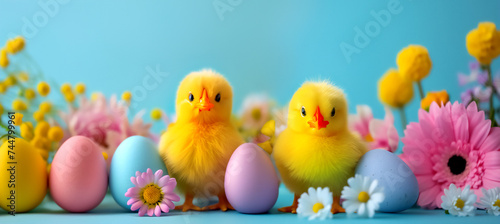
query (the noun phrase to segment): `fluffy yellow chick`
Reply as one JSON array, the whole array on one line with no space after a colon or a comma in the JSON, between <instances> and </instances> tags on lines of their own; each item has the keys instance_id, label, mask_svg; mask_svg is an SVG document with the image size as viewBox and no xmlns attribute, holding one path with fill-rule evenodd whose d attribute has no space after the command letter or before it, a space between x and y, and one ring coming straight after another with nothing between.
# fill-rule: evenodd
<instances>
[{"instance_id":1,"label":"fluffy yellow chick","mask_svg":"<svg viewBox=\"0 0 500 224\"><path fill-rule=\"evenodd\" d=\"M347 183L348 178L354 176L355 168L360 158L367 150L364 144L348 130L348 105L343 91L327 82L306 82L296 92L293 96L289 106L287 127L278 137L274 149L273 155L285 186L296 195L291 206L280 208L278 211L296 213L299 196L310 187L329 187L333 194L332 213L345 212L339 204L341 190Z\"/></svg>"},{"instance_id":2,"label":"fluffy yellow chick","mask_svg":"<svg viewBox=\"0 0 500 224\"><path fill-rule=\"evenodd\" d=\"M210 70L202 70L202 71L190 73L181 82L177 93L176 104L177 121L169 125L167 131L162 135L160 143L160 153L163 158L170 176L176 178L179 190L185 194L185 201L183 205L175 207L183 211L194 210L203 210L192 203L194 197L209 197L215 195L219 197L219 203L207 207L202 209L219 209L225 211L232 208L225 195L224 188L224 177L227 164L234 150L244 142L242 138L230 121L230 117L232 109L232 89L229 83L222 75Z\"/></svg>"}]
</instances>

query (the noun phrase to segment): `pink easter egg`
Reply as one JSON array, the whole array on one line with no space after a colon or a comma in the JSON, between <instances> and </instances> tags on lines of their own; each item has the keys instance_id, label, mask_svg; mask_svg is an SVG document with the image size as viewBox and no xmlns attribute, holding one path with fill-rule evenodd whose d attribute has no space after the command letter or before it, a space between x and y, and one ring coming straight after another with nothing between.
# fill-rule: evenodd
<instances>
[{"instance_id":1,"label":"pink easter egg","mask_svg":"<svg viewBox=\"0 0 500 224\"><path fill-rule=\"evenodd\" d=\"M279 181L278 176L271 161L270 156L261 148L255 144L251 143L246 143L241 145L235 150L230 159L226 170L224 186L227 198L231 205L238 211L242 213L264 213L271 209L277 201L279 190Z\"/></svg>"},{"instance_id":2,"label":"pink easter egg","mask_svg":"<svg viewBox=\"0 0 500 224\"><path fill-rule=\"evenodd\" d=\"M74 136L65 141L55 155L51 167L49 183L50 191L52 197L57 204L62 208L70 212L85 212L91 210L99 205L105 196L108 184L108 177L106 163L102 154L98 147L93 141L86 137L82 136Z\"/></svg>"}]
</instances>

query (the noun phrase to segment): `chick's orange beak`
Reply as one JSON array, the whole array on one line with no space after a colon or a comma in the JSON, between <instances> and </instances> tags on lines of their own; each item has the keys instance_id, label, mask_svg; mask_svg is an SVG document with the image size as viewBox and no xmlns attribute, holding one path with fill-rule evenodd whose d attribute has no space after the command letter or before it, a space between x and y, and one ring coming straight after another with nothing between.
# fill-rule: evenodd
<instances>
[{"instance_id":1,"label":"chick's orange beak","mask_svg":"<svg viewBox=\"0 0 500 224\"><path fill-rule=\"evenodd\" d=\"M206 89L203 89L199 102L199 103L196 104L196 106L199 110L200 111L210 111L210 110L214 105L211 103L207 93Z\"/></svg>"},{"instance_id":2,"label":"chick's orange beak","mask_svg":"<svg viewBox=\"0 0 500 224\"><path fill-rule=\"evenodd\" d=\"M326 126L330 123L327 121L325 121L323 115L321 114L319 106L317 106L317 108L313 117L313 119L308 121L308 125L309 124L311 128L315 128L319 130L322 128L326 128Z\"/></svg>"}]
</instances>

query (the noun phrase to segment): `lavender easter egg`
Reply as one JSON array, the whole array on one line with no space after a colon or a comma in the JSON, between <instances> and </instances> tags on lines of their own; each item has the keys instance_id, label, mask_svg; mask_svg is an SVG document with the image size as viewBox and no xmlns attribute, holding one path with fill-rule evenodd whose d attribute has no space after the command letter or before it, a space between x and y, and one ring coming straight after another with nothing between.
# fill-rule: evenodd
<instances>
[{"instance_id":1,"label":"lavender easter egg","mask_svg":"<svg viewBox=\"0 0 500 224\"><path fill-rule=\"evenodd\" d=\"M265 151L255 144L251 143L246 143L241 145L235 150L230 159L226 170L224 183L226 196L231 205L238 211L242 213L264 213L271 209L277 201L279 190L279 180L273 165L269 156Z\"/></svg>"},{"instance_id":2,"label":"lavender easter egg","mask_svg":"<svg viewBox=\"0 0 500 224\"><path fill-rule=\"evenodd\" d=\"M85 212L91 210L99 205L106 194L108 181L107 167L103 156L97 145L93 141L86 137L80 136L74 136L65 141L55 155L52 163L49 182L50 192L55 202L62 208L70 212Z\"/></svg>"},{"instance_id":3,"label":"lavender easter egg","mask_svg":"<svg viewBox=\"0 0 500 224\"><path fill-rule=\"evenodd\" d=\"M419 189L417 180L411 169L397 156L395 154L385 150L380 149L376 149L367 152L361 159L356 168L356 173L378 180L379 183L384 189L385 200L380 205L379 211L384 212L398 212L411 208L416 202L419 195Z\"/></svg>"}]
</instances>

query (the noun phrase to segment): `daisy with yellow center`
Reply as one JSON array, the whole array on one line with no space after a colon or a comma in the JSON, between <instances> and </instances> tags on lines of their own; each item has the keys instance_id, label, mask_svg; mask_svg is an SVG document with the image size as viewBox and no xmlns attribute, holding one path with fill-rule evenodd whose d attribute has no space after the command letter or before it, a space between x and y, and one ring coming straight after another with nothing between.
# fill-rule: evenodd
<instances>
[{"instance_id":1,"label":"daisy with yellow center","mask_svg":"<svg viewBox=\"0 0 500 224\"><path fill-rule=\"evenodd\" d=\"M308 217L309 220L319 219L320 220L328 219L333 217L330 210L333 202L333 197L328 187L324 188L319 188L315 189L310 187L307 193L303 193L298 200L297 214L301 217Z\"/></svg>"},{"instance_id":2,"label":"daisy with yellow center","mask_svg":"<svg viewBox=\"0 0 500 224\"><path fill-rule=\"evenodd\" d=\"M480 204L480 206L485 208L488 214L490 214L496 216L500 216L500 187L495 187L497 188L492 188L487 190L483 188L482 190L483 196L480 200L479 206Z\"/></svg>"},{"instance_id":3,"label":"daisy with yellow center","mask_svg":"<svg viewBox=\"0 0 500 224\"><path fill-rule=\"evenodd\" d=\"M127 205L131 206L131 210L134 211L138 210L139 216L143 216L146 214L149 216L161 216L162 212L166 213L175 208L173 201L179 201L180 197L174 192L175 187L177 183L175 178L171 178L167 175L163 176L163 171L160 169L153 174L152 170L148 168L146 172L144 173L137 171L135 177L131 177L131 181L134 185L134 187L128 189L124 196L131 198L127 201Z\"/></svg>"},{"instance_id":4,"label":"daisy with yellow center","mask_svg":"<svg viewBox=\"0 0 500 224\"><path fill-rule=\"evenodd\" d=\"M379 205L384 201L385 197L383 188L379 186L377 180L372 180L368 177L357 174L348 180L348 186L345 186L341 194L341 198L345 200L342 205L345 210L347 214L352 214L356 212L359 216L368 217L372 218L375 214L375 211L379 209Z\"/></svg>"},{"instance_id":5,"label":"daisy with yellow center","mask_svg":"<svg viewBox=\"0 0 500 224\"><path fill-rule=\"evenodd\" d=\"M478 197L475 195L473 190L471 190L469 184L462 190L454 185L456 184L451 184L448 189L444 189L444 194L441 198L443 202L442 201L441 207L449 213L455 216L474 216L476 209L474 205Z\"/></svg>"}]
</instances>

